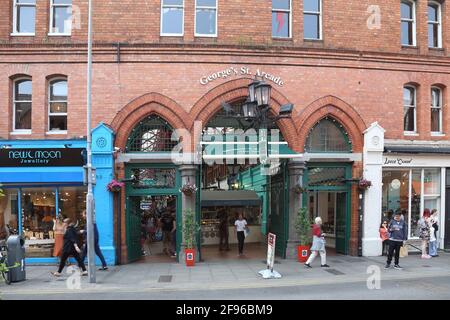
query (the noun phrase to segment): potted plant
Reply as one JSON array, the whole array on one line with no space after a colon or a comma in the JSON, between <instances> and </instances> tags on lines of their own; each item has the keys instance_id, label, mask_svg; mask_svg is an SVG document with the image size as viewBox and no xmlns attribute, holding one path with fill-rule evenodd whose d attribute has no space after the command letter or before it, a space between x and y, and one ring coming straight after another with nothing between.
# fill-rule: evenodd
<instances>
[{"instance_id":1,"label":"potted plant","mask_svg":"<svg viewBox=\"0 0 450 320\"><path fill-rule=\"evenodd\" d=\"M300 208L297 215L296 219L295 226L299 239L298 252L298 256L299 262L303 263L307 261L310 251L310 246L312 241L311 232L311 222L309 218L307 208Z\"/></svg>"},{"instance_id":2,"label":"potted plant","mask_svg":"<svg viewBox=\"0 0 450 320\"><path fill-rule=\"evenodd\" d=\"M358 183L358 188L361 190L366 190L372 186L372 185L371 181L367 180L363 178L361 178Z\"/></svg>"},{"instance_id":3,"label":"potted plant","mask_svg":"<svg viewBox=\"0 0 450 320\"><path fill-rule=\"evenodd\" d=\"M120 182L114 179L107 185L107 187L108 191L113 192L120 192L120 190L126 185L122 182Z\"/></svg>"},{"instance_id":4,"label":"potted plant","mask_svg":"<svg viewBox=\"0 0 450 320\"><path fill-rule=\"evenodd\" d=\"M192 184L188 181L187 183L183 185L180 189L180 193L181 192L187 196L192 196L198 189L195 184Z\"/></svg>"},{"instance_id":5,"label":"potted plant","mask_svg":"<svg viewBox=\"0 0 450 320\"><path fill-rule=\"evenodd\" d=\"M195 262L195 250L196 238L201 228L196 219L194 210L189 209L184 211L184 222L182 231L183 233L183 239L185 247L185 256L186 266L194 266Z\"/></svg>"}]
</instances>

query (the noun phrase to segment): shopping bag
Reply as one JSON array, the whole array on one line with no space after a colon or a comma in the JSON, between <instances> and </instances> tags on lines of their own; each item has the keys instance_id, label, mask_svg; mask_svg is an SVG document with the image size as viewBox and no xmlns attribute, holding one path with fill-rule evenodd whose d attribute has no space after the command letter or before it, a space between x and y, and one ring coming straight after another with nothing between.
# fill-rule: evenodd
<instances>
[{"instance_id":1,"label":"shopping bag","mask_svg":"<svg viewBox=\"0 0 450 320\"><path fill-rule=\"evenodd\" d=\"M399 254L401 258L407 257L408 255L408 247L407 249L406 245L402 245L404 246L400 247L400 254Z\"/></svg>"},{"instance_id":2,"label":"shopping bag","mask_svg":"<svg viewBox=\"0 0 450 320\"><path fill-rule=\"evenodd\" d=\"M250 229L247 227L245 227L244 232L244 236L247 237L250 233Z\"/></svg>"}]
</instances>

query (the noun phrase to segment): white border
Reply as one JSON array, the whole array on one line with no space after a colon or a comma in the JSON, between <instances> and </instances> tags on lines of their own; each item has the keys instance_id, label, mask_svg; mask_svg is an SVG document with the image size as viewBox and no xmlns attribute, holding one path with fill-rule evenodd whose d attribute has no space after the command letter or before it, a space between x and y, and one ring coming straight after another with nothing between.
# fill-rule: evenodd
<instances>
[{"instance_id":1,"label":"white border","mask_svg":"<svg viewBox=\"0 0 450 320\"><path fill-rule=\"evenodd\" d=\"M176 5L168 5L164 6L164 0L161 0L160 20L160 36L184 36L184 25L185 5L185 0L183 0L183 2L182 6ZM163 9L164 7L168 7L181 8L182 10L182 32L178 34L179 33L163 33Z\"/></svg>"},{"instance_id":2,"label":"white border","mask_svg":"<svg viewBox=\"0 0 450 320\"><path fill-rule=\"evenodd\" d=\"M215 11L216 14L215 19L215 34L204 34L198 33L196 32L197 18L197 7L198 9L197 2L199 0L193 0L195 1L194 22L194 36L197 37L209 37L213 38L218 36L218 0L215 0L216 4L215 7L201 6L199 7L202 9L216 10Z\"/></svg>"}]
</instances>

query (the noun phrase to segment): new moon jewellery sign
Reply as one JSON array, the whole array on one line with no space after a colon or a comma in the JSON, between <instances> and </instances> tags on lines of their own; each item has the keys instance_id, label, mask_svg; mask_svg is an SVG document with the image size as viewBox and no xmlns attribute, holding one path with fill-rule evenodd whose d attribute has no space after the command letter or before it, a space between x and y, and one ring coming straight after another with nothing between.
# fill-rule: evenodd
<instances>
[{"instance_id":1,"label":"new moon jewellery sign","mask_svg":"<svg viewBox=\"0 0 450 320\"><path fill-rule=\"evenodd\" d=\"M237 76L251 76L255 75L266 80L272 81L274 83L280 86L280 87L284 85L284 83L281 77L265 72L257 68L255 73L249 68L244 66L242 67L230 67L226 69L204 76L200 79L200 83L203 85L210 83L218 79L226 79L230 77Z\"/></svg>"},{"instance_id":2,"label":"new moon jewellery sign","mask_svg":"<svg viewBox=\"0 0 450 320\"><path fill-rule=\"evenodd\" d=\"M83 166L84 164L82 153L84 149L80 148L57 148L55 149L4 149L0 150L0 167L23 167L54 166L58 167L65 166Z\"/></svg>"}]
</instances>

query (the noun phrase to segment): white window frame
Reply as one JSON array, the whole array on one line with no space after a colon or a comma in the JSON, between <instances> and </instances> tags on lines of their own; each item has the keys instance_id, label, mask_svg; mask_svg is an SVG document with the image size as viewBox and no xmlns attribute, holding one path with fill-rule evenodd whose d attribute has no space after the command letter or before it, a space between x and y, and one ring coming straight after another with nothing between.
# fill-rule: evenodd
<instances>
[{"instance_id":1,"label":"white window frame","mask_svg":"<svg viewBox=\"0 0 450 320\"><path fill-rule=\"evenodd\" d=\"M289 35L288 37L274 36L272 33L272 38L277 39L292 39L292 0L289 0L289 8L288 10L284 9L274 9L272 5L272 13L274 12L278 12L289 13Z\"/></svg>"},{"instance_id":2,"label":"white window frame","mask_svg":"<svg viewBox=\"0 0 450 320\"><path fill-rule=\"evenodd\" d=\"M72 4L54 4L54 0L50 0L50 16L49 27L49 31L48 35L51 36L71 36L73 17L73 12L72 10L73 2L72 0ZM71 8L72 15L71 16L71 25L70 29L68 33L59 33L53 32L53 24L52 26L53 21L54 9L56 7L64 7Z\"/></svg>"},{"instance_id":3,"label":"white window frame","mask_svg":"<svg viewBox=\"0 0 450 320\"><path fill-rule=\"evenodd\" d=\"M429 17L427 17L427 26L431 24L437 24L438 26L438 33L437 38L438 36L438 46L436 47L430 47L429 45L429 48L438 48L438 49L442 48L442 7L441 3L434 1L429 1L427 4L427 9L430 4L437 6L438 20L439 21L431 21L430 22ZM427 15L428 16L428 12Z\"/></svg>"},{"instance_id":4,"label":"white window frame","mask_svg":"<svg viewBox=\"0 0 450 320\"><path fill-rule=\"evenodd\" d=\"M58 77L60 78L53 78L47 83L49 83L48 88L48 110L47 115L48 121L47 130L47 134L66 134L68 130L51 130L50 125L50 117L53 116L64 116L68 117L68 79L63 77ZM51 98L51 88L52 84L56 82L61 82L59 81L64 81L66 82L67 90L67 96L65 101L52 101ZM51 102L65 102L67 105L67 109L65 113L51 113Z\"/></svg>"},{"instance_id":5,"label":"white window frame","mask_svg":"<svg viewBox=\"0 0 450 320\"><path fill-rule=\"evenodd\" d=\"M198 6L197 3L198 0L195 0L195 10L194 29L194 33L195 37L217 37L218 35L218 0L215 0L216 4L215 7L207 6ZM198 7L200 9L215 10L215 33L213 34L204 34L198 33L196 32L197 18L197 11Z\"/></svg>"},{"instance_id":6,"label":"white window frame","mask_svg":"<svg viewBox=\"0 0 450 320\"><path fill-rule=\"evenodd\" d=\"M12 127L13 131L12 134L31 134L32 132L32 126L31 129L16 129L16 103L20 102L21 103L31 103L31 113L33 108L32 100L26 101L17 101L16 98L16 83L19 82L26 80L26 81L30 81L33 86L32 79L28 77L21 77L16 79L13 82L13 120ZM32 97L33 95L33 88L32 90Z\"/></svg>"},{"instance_id":7,"label":"white window frame","mask_svg":"<svg viewBox=\"0 0 450 320\"><path fill-rule=\"evenodd\" d=\"M17 13L20 7L34 7L35 11L35 16L36 14L36 0L34 4L22 3L18 3L17 0L14 0L13 9L13 32L10 34L13 36L35 36L35 31L34 33L30 33L20 32L17 30ZM36 23L36 20L33 22Z\"/></svg>"},{"instance_id":8,"label":"white window frame","mask_svg":"<svg viewBox=\"0 0 450 320\"><path fill-rule=\"evenodd\" d=\"M404 129L404 134L407 135L416 135L417 133L417 88L414 86L410 85L406 85L402 88L405 89L413 89L414 91L414 131L405 131ZM403 118L404 116L404 111L407 106L403 104ZM409 105L408 108L412 106L410 105ZM402 100L403 102L403 97Z\"/></svg>"},{"instance_id":9,"label":"white window frame","mask_svg":"<svg viewBox=\"0 0 450 320\"><path fill-rule=\"evenodd\" d=\"M318 41L323 40L323 22L322 17L323 13L323 1L321 0L319 0L319 12L311 11L305 11L303 8L303 21L304 19L305 14L314 14L319 16L319 38L309 38L305 37L305 33L303 29L303 39L306 40L314 40ZM304 23L303 26L304 28Z\"/></svg>"},{"instance_id":10,"label":"white window frame","mask_svg":"<svg viewBox=\"0 0 450 320\"><path fill-rule=\"evenodd\" d=\"M164 5L164 0L161 0L160 20L160 36L184 36L184 25L185 5L185 0L183 0L183 4L181 5ZM166 8L181 8L183 13L182 14L182 32L180 33L164 33L163 30L163 18L164 20L163 9Z\"/></svg>"},{"instance_id":11,"label":"white window frame","mask_svg":"<svg viewBox=\"0 0 450 320\"><path fill-rule=\"evenodd\" d=\"M407 47L413 47L417 46L416 31L416 2L412 0L402 0L401 3L408 3L412 5L412 12L413 16L412 19L407 19L401 18L401 23L404 22L412 22L413 28L412 27L413 37L413 43L411 44L405 44L401 43L402 46Z\"/></svg>"},{"instance_id":12,"label":"white window frame","mask_svg":"<svg viewBox=\"0 0 450 320\"><path fill-rule=\"evenodd\" d=\"M431 131L431 134L434 135L442 135L443 133L443 93L441 88L434 86L432 86L431 89L431 111L433 111L433 109L438 109L439 111L439 131ZM433 93L432 95L433 90L438 90L439 92L439 97L440 105L438 106L434 106L432 96L433 98Z\"/></svg>"}]
</instances>

